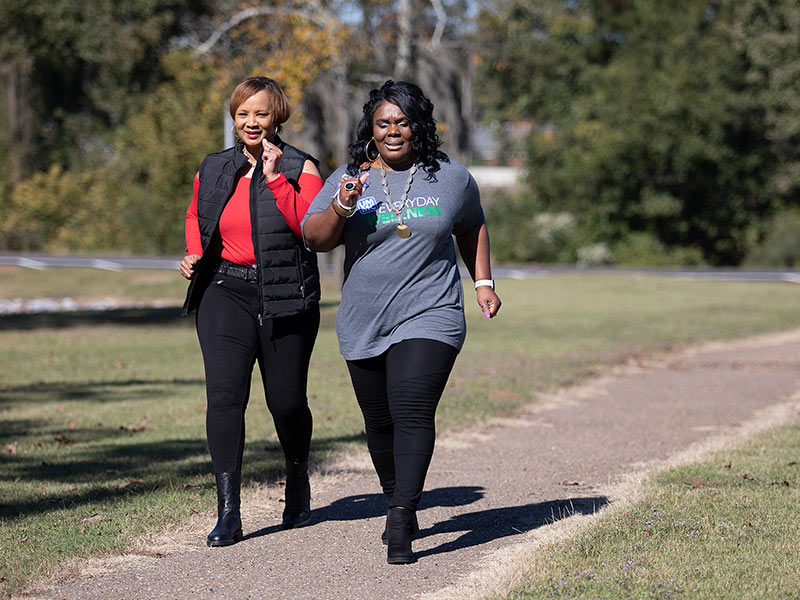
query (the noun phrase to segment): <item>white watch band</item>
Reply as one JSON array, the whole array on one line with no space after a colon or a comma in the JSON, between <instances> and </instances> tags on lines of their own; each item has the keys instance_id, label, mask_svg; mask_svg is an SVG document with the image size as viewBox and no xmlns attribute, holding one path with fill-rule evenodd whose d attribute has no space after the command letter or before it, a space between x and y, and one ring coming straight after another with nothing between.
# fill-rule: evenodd
<instances>
[{"instance_id":1,"label":"white watch band","mask_svg":"<svg viewBox=\"0 0 800 600\"><path fill-rule=\"evenodd\" d=\"M475 289L482 286L486 286L490 287L494 290L495 286L494 281L493 279L479 279L481 280L476 280L474 284Z\"/></svg>"}]
</instances>

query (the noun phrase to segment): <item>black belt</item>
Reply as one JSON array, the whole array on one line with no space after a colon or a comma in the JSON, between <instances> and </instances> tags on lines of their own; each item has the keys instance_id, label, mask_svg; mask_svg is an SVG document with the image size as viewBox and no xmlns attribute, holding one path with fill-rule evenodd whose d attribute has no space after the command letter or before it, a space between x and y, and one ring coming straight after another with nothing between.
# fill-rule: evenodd
<instances>
[{"instance_id":1,"label":"black belt","mask_svg":"<svg viewBox=\"0 0 800 600\"><path fill-rule=\"evenodd\" d=\"M221 274L244 280L251 283L257 283L258 280L255 266L237 264L224 259L220 259L215 266L215 272Z\"/></svg>"}]
</instances>

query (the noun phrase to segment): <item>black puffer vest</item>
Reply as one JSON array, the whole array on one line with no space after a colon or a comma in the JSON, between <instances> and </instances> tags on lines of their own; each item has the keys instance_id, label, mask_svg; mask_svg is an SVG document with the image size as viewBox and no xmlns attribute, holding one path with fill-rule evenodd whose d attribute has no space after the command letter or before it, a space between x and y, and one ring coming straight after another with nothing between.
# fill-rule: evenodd
<instances>
[{"instance_id":1,"label":"black puffer vest","mask_svg":"<svg viewBox=\"0 0 800 600\"><path fill-rule=\"evenodd\" d=\"M295 237L277 206L275 199L265 182L260 151L250 185L250 206L252 237L255 253L261 304L261 318L285 317L303 312L320 300L320 286L316 255L305 248L301 240ZM202 257L195 267L195 275L189 285L182 315L187 315L196 309L204 291L213 278L214 263L220 258L215 252L208 252L214 238L219 236L218 229L220 217L234 190L237 171L250 166L243 152L243 144L240 140L234 147L207 156L199 168L198 219L203 251ZM276 137L274 142L283 152L279 169L295 188L306 159L318 164L316 159Z\"/></svg>"}]
</instances>

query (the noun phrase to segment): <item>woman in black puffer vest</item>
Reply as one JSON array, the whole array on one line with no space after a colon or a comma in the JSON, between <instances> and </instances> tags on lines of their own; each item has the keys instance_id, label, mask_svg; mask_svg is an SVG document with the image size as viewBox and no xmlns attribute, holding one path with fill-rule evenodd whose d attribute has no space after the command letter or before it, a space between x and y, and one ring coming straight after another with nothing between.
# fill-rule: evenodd
<instances>
[{"instance_id":1,"label":"woman in black puffer vest","mask_svg":"<svg viewBox=\"0 0 800 600\"><path fill-rule=\"evenodd\" d=\"M319 276L315 255L302 244L299 223L322 184L316 159L281 140L277 133L290 114L289 102L277 82L265 77L252 77L237 85L230 99L230 110L239 140L234 147L206 156L195 179L193 199L186 214L187 254L180 264L180 273L190 280L183 315L196 311L197 329L205 366L207 397L206 429L218 494L218 522L206 539L209 546L228 546L241 539L240 494L242 457L245 433L244 413L248 402L253 365L258 361L267 402L286 461L286 501L282 524L285 529L303 526L311 520L308 466L312 421L306 394L308 365L319 326Z\"/></svg>"}]
</instances>

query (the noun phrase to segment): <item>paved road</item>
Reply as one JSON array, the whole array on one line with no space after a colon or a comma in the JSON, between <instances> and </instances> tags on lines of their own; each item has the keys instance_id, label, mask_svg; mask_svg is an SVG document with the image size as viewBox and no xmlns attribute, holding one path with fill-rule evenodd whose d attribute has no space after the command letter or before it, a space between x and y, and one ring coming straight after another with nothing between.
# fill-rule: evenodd
<instances>
[{"instance_id":1,"label":"paved road","mask_svg":"<svg viewBox=\"0 0 800 600\"><path fill-rule=\"evenodd\" d=\"M51 599L164 599L168 598L229 599L351 599L470 598L479 595L470 582L487 580L513 566L510 556L566 524L587 517L558 520L572 513L590 514L617 500L625 489L614 487L631 473L663 464L688 448L798 416L800 384L800 330L796 331L733 343L705 345L618 368L608 375L538 402L518 418L495 422L475 431L443 437L438 444L419 515L422 536L413 544L420 561L408 566L388 566L379 537L383 524L383 510L376 482L364 455L337 465L327 465L312 478L314 525L295 531L279 530L281 490L276 486L249 491L244 504L245 541L227 549L208 549L202 541L213 523L213 515L203 515L182 530L164 536L114 561L96 561L35 597Z\"/></svg>"},{"instance_id":2,"label":"paved road","mask_svg":"<svg viewBox=\"0 0 800 600\"><path fill-rule=\"evenodd\" d=\"M492 274L497 278L522 279L568 273L632 273L693 279L759 281L783 281L800 283L800 272L791 270L761 270L730 268L707 269L659 268L646 269L641 268L549 266L545 265L495 265ZM182 257L118 257L64 256L25 254L0 254L0 265L12 265L35 269L42 269L62 267L79 267L118 270L135 268L150 269L177 269ZM334 261L323 261L326 270L335 270L339 268L339 263Z\"/></svg>"},{"instance_id":3,"label":"paved road","mask_svg":"<svg viewBox=\"0 0 800 600\"><path fill-rule=\"evenodd\" d=\"M99 269L116 271L131 268L154 269L173 269L177 270L182 257L102 257L71 255L58 256L54 255L22 254L6 254L0 256L0 265L9 265L41 270L49 268L68 267L99 268Z\"/></svg>"}]
</instances>

